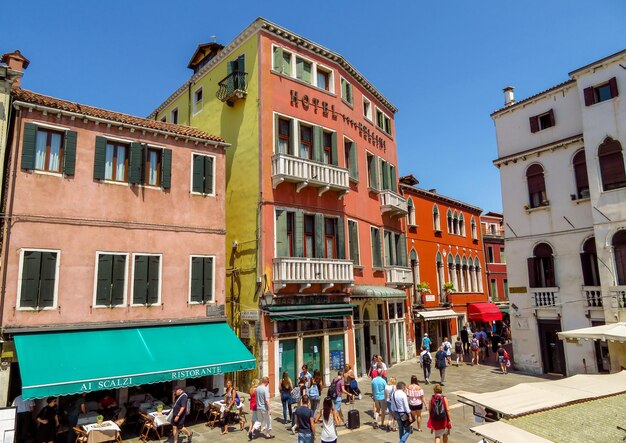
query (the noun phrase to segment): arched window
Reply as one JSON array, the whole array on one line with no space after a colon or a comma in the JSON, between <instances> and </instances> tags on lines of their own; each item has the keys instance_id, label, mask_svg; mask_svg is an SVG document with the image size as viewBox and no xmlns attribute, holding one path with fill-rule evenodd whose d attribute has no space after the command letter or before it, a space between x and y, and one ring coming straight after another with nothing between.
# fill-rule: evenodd
<instances>
[{"instance_id":1,"label":"arched window","mask_svg":"<svg viewBox=\"0 0 626 443\"><path fill-rule=\"evenodd\" d=\"M617 281L617 285L626 285L626 230L620 230L614 235L612 240L613 252L615 261Z\"/></svg>"},{"instance_id":2,"label":"arched window","mask_svg":"<svg viewBox=\"0 0 626 443\"><path fill-rule=\"evenodd\" d=\"M577 194L577 198L585 198L589 197L589 185L586 165L585 150L581 150L576 153L573 159L573 165L575 177Z\"/></svg>"},{"instance_id":3,"label":"arched window","mask_svg":"<svg viewBox=\"0 0 626 443\"><path fill-rule=\"evenodd\" d=\"M415 208L413 202L412 198L409 197L407 202L408 206L408 224L411 226L415 226L416 224Z\"/></svg>"},{"instance_id":4,"label":"arched window","mask_svg":"<svg viewBox=\"0 0 626 443\"><path fill-rule=\"evenodd\" d=\"M436 258L437 288L437 294L441 294L444 282L444 266L441 254L440 252L437 252Z\"/></svg>"},{"instance_id":5,"label":"arched window","mask_svg":"<svg viewBox=\"0 0 626 443\"><path fill-rule=\"evenodd\" d=\"M465 236L466 235L465 230L465 226L464 217L462 213L461 213L459 217L459 234L463 236Z\"/></svg>"},{"instance_id":6,"label":"arched window","mask_svg":"<svg viewBox=\"0 0 626 443\"><path fill-rule=\"evenodd\" d=\"M457 291L459 290L458 281L457 283L456 277L456 273L454 261L454 257L450 253L447 260L448 264L448 278L450 282L452 282Z\"/></svg>"},{"instance_id":7,"label":"arched window","mask_svg":"<svg viewBox=\"0 0 626 443\"><path fill-rule=\"evenodd\" d=\"M456 282L455 287L457 287L460 292L464 292L463 282L462 271L461 260L459 256L457 254L455 261L455 274Z\"/></svg>"},{"instance_id":8,"label":"arched window","mask_svg":"<svg viewBox=\"0 0 626 443\"><path fill-rule=\"evenodd\" d=\"M457 235L459 234L459 219L456 210L454 211L453 220L453 233Z\"/></svg>"},{"instance_id":9,"label":"arched window","mask_svg":"<svg viewBox=\"0 0 626 443\"><path fill-rule=\"evenodd\" d=\"M438 207L436 204L433 207L433 220L434 230L437 231L441 231L440 222L440 216L439 212Z\"/></svg>"},{"instance_id":10,"label":"arched window","mask_svg":"<svg viewBox=\"0 0 626 443\"><path fill-rule=\"evenodd\" d=\"M474 268L477 282L477 286L478 292L483 292L482 277L480 263L479 259L475 257L474 264Z\"/></svg>"},{"instance_id":11,"label":"arched window","mask_svg":"<svg viewBox=\"0 0 626 443\"><path fill-rule=\"evenodd\" d=\"M461 283L462 290L460 291L465 292L469 292L469 286L468 271L469 271L467 263L467 260L464 256L462 259L461 279L462 285Z\"/></svg>"},{"instance_id":12,"label":"arched window","mask_svg":"<svg viewBox=\"0 0 626 443\"><path fill-rule=\"evenodd\" d=\"M626 175L621 144L608 136L599 147L598 152L601 174L603 190L608 190L626 187Z\"/></svg>"},{"instance_id":13,"label":"arched window","mask_svg":"<svg viewBox=\"0 0 626 443\"><path fill-rule=\"evenodd\" d=\"M477 228L476 223L474 217L472 217L471 220L471 231L472 239L477 239Z\"/></svg>"},{"instance_id":14,"label":"arched window","mask_svg":"<svg viewBox=\"0 0 626 443\"><path fill-rule=\"evenodd\" d=\"M600 282L596 249L595 238L588 238L583 245L582 251L580 255L583 277L583 282L584 286L600 286Z\"/></svg>"},{"instance_id":15,"label":"arched window","mask_svg":"<svg viewBox=\"0 0 626 443\"><path fill-rule=\"evenodd\" d=\"M417 253L415 249L411 249L409 257L410 257L410 264L412 272L413 280L413 287L420 282L419 262Z\"/></svg>"},{"instance_id":16,"label":"arched window","mask_svg":"<svg viewBox=\"0 0 626 443\"><path fill-rule=\"evenodd\" d=\"M526 174L529 197L529 204L530 208L534 208L547 205L546 190L544 176L544 171L541 165L537 164L533 164L527 169Z\"/></svg>"},{"instance_id":17,"label":"arched window","mask_svg":"<svg viewBox=\"0 0 626 443\"><path fill-rule=\"evenodd\" d=\"M447 214L447 229L448 233L453 233L453 220L452 213L450 209L448 209Z\"/></svg>"},{"instance_id":18,"label":"arched window","mask_svg":"<svg viewBox=\"0 0 626 443\"><path fill-rule=\"evenodd\" d=\"M533 249L533 256L528 259L529 286L535 288L556 287L553 252L551 247L545 243L540 243Z\"/></svg>"}]
</instances>

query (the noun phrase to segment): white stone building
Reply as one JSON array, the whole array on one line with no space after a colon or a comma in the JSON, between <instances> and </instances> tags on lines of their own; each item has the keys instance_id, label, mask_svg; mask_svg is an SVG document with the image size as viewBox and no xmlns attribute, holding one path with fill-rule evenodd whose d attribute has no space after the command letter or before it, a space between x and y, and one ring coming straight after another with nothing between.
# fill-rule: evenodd
<instances>
[{"instance_id":1,"label":"white stone building","mask_svg":"<svg viewBox=\"0 0 626 443\"><path fill-rule=\"evenodd\" d=\"M556 332L626 320L626 178L624 156L626 135L626 49L571 72L567 81L516 103L511 87L504 88L505 106L492 114L496 129L498 157L493 163L500 169L503 203L511 310L511 324L516 365L520 369L538 373L559 373L567 375L620 369L616 358L610 359L607 345L597 342L565 343L557 338Z\"/></svg>"}]
</instances>

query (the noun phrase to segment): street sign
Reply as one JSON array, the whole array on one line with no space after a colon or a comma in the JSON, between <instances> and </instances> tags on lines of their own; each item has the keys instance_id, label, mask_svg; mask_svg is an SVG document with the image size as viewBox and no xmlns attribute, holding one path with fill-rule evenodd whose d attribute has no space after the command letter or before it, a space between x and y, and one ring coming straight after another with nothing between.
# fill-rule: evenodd
<instances>
[{"instance_id":1,"label":"street sign","mask_svg":"<svg viewBox=\"0 0 626 443\"><path fill-rule=\"evenodd\" d=\"M240 317L242 320L253 321L259 321L260 316L259 314L259 310L244 310L240 312Z\"/></svg>"}]
</instances>

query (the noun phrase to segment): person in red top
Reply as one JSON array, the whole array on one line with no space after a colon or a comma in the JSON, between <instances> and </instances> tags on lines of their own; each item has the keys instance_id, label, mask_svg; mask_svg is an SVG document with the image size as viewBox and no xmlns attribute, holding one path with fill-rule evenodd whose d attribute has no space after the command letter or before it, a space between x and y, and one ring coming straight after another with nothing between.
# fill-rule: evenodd
<instances>
[{"instance_id":1,"label":"person in red top","mask_svg":"<svg viewBox=\"0 0 626 443\"><path fill-rule=\"evenodd\" d=\"M249 429L247 434L251 434L254 423L257 421L257 414L256 393L256 389L259 384L259 380L255 378L252 382L249 392L250 396L250 400L249 405L251 413L251 417Z\"/></svg>"},{"instance_id":2,"label":"person in red top","mask_svg":"<svg viewBox=\"0 0 626 443\"><path fill-rule=\"evenodd\" d=\"M442 388L438 383L434 387L434 395L430 398L429 417L427 426L435 436L435 443L447 443L450 430L452 428L447 398L442 393Z\"/></svg>"}]
</instances>

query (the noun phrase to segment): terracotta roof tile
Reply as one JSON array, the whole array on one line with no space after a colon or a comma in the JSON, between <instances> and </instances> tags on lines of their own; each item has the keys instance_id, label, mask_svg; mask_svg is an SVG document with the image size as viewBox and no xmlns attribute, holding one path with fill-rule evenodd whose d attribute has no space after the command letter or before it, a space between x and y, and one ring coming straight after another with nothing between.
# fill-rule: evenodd
<instances>
[{"instance_id":1,"label":"terracotta roof tile","mask_svg":"<svg viewBox=\"0 0 626 443\"><path fill-rule=\"evenodd\" d=\"M200 130L186 125L174 124L148 119L138 117L81 104L76 103L47 96L23 89L17 88L12 91L14 100L20 101L79 114L89 117L94 117L153 130L166 132L177 135L191 137L204 140L224 143L223 139Z\"/></svg>"}]
</instances>

